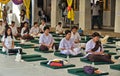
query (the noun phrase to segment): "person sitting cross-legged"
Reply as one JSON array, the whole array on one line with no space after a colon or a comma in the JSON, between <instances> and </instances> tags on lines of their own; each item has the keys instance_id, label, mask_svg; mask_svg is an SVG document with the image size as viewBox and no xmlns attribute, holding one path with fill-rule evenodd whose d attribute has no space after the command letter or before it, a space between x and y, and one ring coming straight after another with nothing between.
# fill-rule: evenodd
<instances>
[{"instance_id":1,"label":"person sitting cross-legged","mask_svg":"<svg viewBox=\"0 0 120 76\"><path fill-rule=\"evenodd\" d=\"M74 40L75 39L71 38L71 31L70 30L66 30L65 33L65 38L64 38L60 41L59 48L61 53L63 54L70 55L70 54L73 55L77 55L81 53L80 50L80 48L76 48L75 45Z\"/></svg>"},{"instance_id":2,"label":"person sitting cross-legged","mask_svg":"<svg viewBox=\"0 0 120 76\"><path fill-rule=\"evenodd\" d=\"M111 60L111 55L107 54L104 53L104 50L102 45L99 39L100 39L100 34L96 32L95 31L92 35L93 38L87 42L85 50L87 54L86 53L86 58L93 62L110 62L111 63L115 61Z\"/></svg>"},{"instance_id":3,"label":"person sitting cross-legged","mask_svg":"<svg viewBox=\"0 0 120 76\"><path fill-rule=\"evenodd\" d=\"M54 41L53 36L48 32L50 32L50 28L47 26L45 26L44 29L44 33L42 34L41 35L39 39L40 46L40 50L43 51L48 51L52 49Z\"/></svg>"}]
</instances>

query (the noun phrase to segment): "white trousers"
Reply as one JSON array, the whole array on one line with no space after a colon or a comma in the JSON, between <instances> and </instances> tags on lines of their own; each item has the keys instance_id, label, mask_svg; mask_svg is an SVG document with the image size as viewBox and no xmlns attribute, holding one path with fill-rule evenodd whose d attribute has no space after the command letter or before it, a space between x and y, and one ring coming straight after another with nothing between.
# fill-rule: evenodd
<instances>
[{"instance_id":1,"label":"white trousers","mask_svg":"<svg viewBox=\"0 0 120 76\"><path fill-rule=\"evenodd\" d=\"M81 53L80 50L80 48L75 48L72 50L62 50L61 52L62 54L71 55L77 55Z\"/></svg>"}]
</instances>

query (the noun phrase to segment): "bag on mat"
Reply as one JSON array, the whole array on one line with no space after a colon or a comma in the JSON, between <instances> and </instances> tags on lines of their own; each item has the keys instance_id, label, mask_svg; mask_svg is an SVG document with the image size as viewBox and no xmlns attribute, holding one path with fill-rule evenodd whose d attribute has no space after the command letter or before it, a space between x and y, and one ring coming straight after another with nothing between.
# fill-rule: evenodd
<instances>
[{"instance_id":1,"label":"bag on mat","mask_svg":"<svg viewBox=\"0 0 120 76\"><path fill-rule=\"evenodd\" d=\"M89 66L84 66L84 68L83 68L85 73L89 74L93 74L95 69L93 68L95 67Z\"/></svg>"}]
</instances>

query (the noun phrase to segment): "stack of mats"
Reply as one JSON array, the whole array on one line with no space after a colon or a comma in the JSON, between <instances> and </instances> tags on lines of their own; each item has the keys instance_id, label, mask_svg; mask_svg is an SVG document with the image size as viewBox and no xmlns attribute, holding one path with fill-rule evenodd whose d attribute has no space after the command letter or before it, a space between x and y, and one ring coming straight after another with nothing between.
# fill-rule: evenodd
<instances>
[{"instance_id":1,"label":"stack of mats","mask_svg":"<svg viewBox=\"0 0 120 76\"><path fill-rule=\"evenodd\" d=\"M22 55L22 59L25 61L29 62L42 60L47 60L47 58L41 57L42 56L37 54L33 54L31 55Z\"/></svg>"},{"instance_id":2,"label":"stack of mats","mask_svg":"<svg viewBox=\"0 0 120 76\"><path fill-rule=\"evenodd\" d=\"M116 70L120 71L120 64L116 64L114 65L110 65L110 68Z\"/></svg>"},{"instance_id":3,"label":"stack of mats","mask_svg":"<svg viewBox=\"0 0 120 76\"><path fill-rule=\"evenodd\" d=\"M67 55L63 54L62 54L59 52L55 52L54 55L59 57L66 58L67 58ZM73 55L69 55L69 58L79 57L83 57L84 55L82 53L74 56Z\"/></svg>"},{"instance_id":4,"label":"stack of mats","mask_svg":"<svg viewBox=\"0 0 120 76\"><path fill-rule=\"evenodd\" d=\"M90 61L86 58L80 58L80 61L90 64L92 64L93 62ZM94 65L99 65L108 64L112 64L114 63L104 62L95 62L94 61Z\"/></svg>"},{"instance_id":5,"label":"stack of mats","mask_svg":"<svg viewBox=\"0 0 120 76\"><path fill-rule=\"evenodd\" d=\"M83 68L77 68L75 69L68 69L68 73L69 73L79 76L97 76L108 75L109 73L108 72L97 74L89 74L85 73ZM96 68L95 68L96 70L98 69Z\"/></svg>"},{"instance_id":6,"label":"stack of mats","mask_svg":"<svg viewBox=\"0 0 120 76\"><path fill-rule=\"evenodd\" d=\"M48 61L43 61L45 62L40 62L40 65L50 68L55 69L60 69L64 68L75 67L75 65L73 64L64 65L61 67L54 66L50 66L46 63L48 63Z\"/></svg>"}]
</instances>

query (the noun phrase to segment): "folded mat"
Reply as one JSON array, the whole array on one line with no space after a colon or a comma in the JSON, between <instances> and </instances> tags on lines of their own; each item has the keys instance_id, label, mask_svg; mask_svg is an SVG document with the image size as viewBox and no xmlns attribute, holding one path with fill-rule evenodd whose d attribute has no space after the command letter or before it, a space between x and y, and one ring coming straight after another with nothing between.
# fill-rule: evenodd
<instances>
[{"instance_id":1,"label":"folded mat","mask_svg":"<svg viewBox=\"0 0 120 76\"><path fill-rule=\"evenodd\" d=\"M80 58L80 61L90 64L92 64L93 62L90 61L86 58ZM95 62L94 61L94 65L99 65L108 64L112 64L114 63L106 62Z\"/></svg>"},{"instance_id":2,"label":"folded mat","mask_svg":"<svg viewBox=\"0 0 120 76\"><path fill-rule=\"evenodd\" d=\"M59 52L55 52L54 55L60 57L67 58L67 55L63 54L62 54ZM74 55L69 55L69 58L79 57L83 57L84 56L81 52L80 54L73 56Z\"/></svg>"},{"instance_id":3,"label":"folded mat","mask_svg":"<svg viewBox=\"0 0 120 76\"><path fill-rule=\"evenodd\" d=\"M22 55L22 59L25 61L29 62L42 60L46 60L48 59L40 56L42 55L34 54L32 55Z\"/></svg>"},{"instance_id":4,"label":"folded mat","mask_svg":"<svg viewBox=\"0 0 120 76\"><path fill-rule=\"evenodd\" d=\"M120 64L115 64L117 65L110 65L110 68L115 70L119 70L120 72Z\"/></svg>"},{"instance_id":5,"label":"folded mat","mask_svg":"<svg viewBox=\"0 0 120 76\"><path fill-rule=\"evenodd\" d=\"M116 59L120 58L120 55L116 56L113 57Z\"/></svg>"},{"instance_id":6,"label":"folded mat","mask_svg":"<svg viewBox=\"0 0 120 76\"><path fill-rule=\"evenodd\" d=\"M76 65L72 64L65 65L61 67L51 66L47 65L48 61L43 61L45 62L40 62L40 65L54 69L60 69L64 68L75 67L75 66Z\"/></svg>"},{"instance_id":7,"label":"folded mat","mask_svg":"<svg viewBox=\"0 0 120 76\"><path fill-rule=\"evenodd\" d=\"M34 48L34 44L17 44L15 45L23 48L26 49L30 48Z\"/></svg>"},{"instance_id":8,"label":"folded mat","mask_svg":"<svg viewBox=\"0 0 120 76\"><path fill-rule=\"evenodd\" d=\"M92 75L85 73L83 68L77 68L75 69L68 69L68 73L74 74L80 76L97 76L108 75L109 73L108 72L97 74L90 74ZM99 68L94 68L97 70Z\"/></svg>"},{"instance_id":9,"label":"folded mat","mask_svg":"<svg viewBox=\"0 0 120 76\"><path fill-rule=\"evenodd\" d=\"M32 40L29 42L39 44L39 40Z\"/></svg>"},{"instance_id":10,"label":"folded mat","mask_svg":"<svg viewBox=\"0 0 120 76\"><path fill-rule=\"evenodd\" d=\"M116 48L116 50L120 50L120 48Z\"/></svg>"},{"instance_id":11,"label":"folded mat","mask_svg":"<svg viewBox=\"0 0 120 76\"><path fill-rule=\"evenodd\" d=\"M52 51L43 51L38 49L40 48L34 48L34 51L38 52L47 53L53 53L55 51L50 50Z\"/></svg>"},{"instance_id":12,"label":"folded mat","mask_svg":"<svg viewBox=\"0 0 120 76\"><path fill-rule=\"evenodd\" d=\"M0 54L8 55L7 54L6 52L2 52L2 50L0 50ZM16 53L9 53L9 55L16 55ZM24 52L20 53L23 54L27 54Z\"/></svg>"},{"instance_id":13,"label":"folded mat","mask_svg":"<svg viewBox=\"0 0 120 76\"><path fill-rule=\"evenodd\" d=\"M116 46L104 45L103 44L103 48L116 48Z\"/></svg>"}]
</instances>

